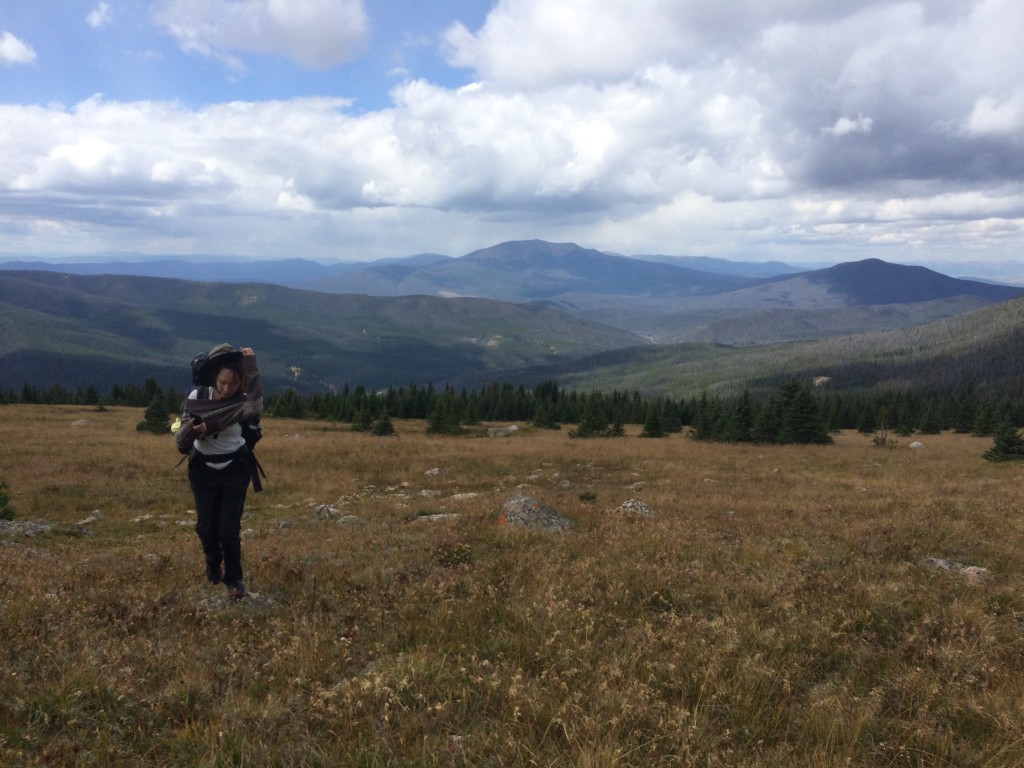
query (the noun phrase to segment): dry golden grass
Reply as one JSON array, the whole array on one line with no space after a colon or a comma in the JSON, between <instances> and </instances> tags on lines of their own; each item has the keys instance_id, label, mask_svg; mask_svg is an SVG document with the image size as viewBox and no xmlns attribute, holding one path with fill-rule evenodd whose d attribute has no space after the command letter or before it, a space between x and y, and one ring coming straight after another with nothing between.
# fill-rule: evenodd
<instances>
[{"instance_id":1,"label":"dry golden grass","mask_svg":"<svg viewBox=\"0 0 1024 768\"><path fill-rule=\"evenodd\" d=\"M186 478L170 440L135 432L139 411L5 405L0 410L0 480L8 484L19 521L46 519L54 530L34 537L0 534L0 765L160 766L521 766L1010 766L1024 764L1024 532L1019 507L1024 467L983 461L991 441L956 435L925 437L923 450L875 448L863 435L844 434L825 447L769 447L699 444L678 435L662 439L571 440L564 432L523 430L509 439L429 437L419 423L397 422L398 438L377 438L318 423L268 420L259 453L269 475L264 493L250 496L243 552L252 599L230 606L204 580ZM540 498L576 522L563 534L498 528L501 502L518 491ZM984 581L920 565L931 556L990 569ZM657 517L632 519L611 510L634 497L655 508ZM314 519L313 506L329 503L359 522Z\"/></svg>"}]
</instances>

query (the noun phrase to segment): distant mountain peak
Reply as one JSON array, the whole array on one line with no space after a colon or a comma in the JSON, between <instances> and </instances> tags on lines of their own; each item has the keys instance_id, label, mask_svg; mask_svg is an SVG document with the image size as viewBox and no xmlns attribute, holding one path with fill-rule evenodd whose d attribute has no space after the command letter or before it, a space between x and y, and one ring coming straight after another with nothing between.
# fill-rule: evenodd
<instances>
[{"instance_id":1,"label":"distant mountain peak","mask_svg":"<svg viewBox=\"0 0 1024 768\"><path fill-rule=\"evenodd\" d=\"M937 300L969 295L992 301L1004 301L1024 294L1024 289L950 277L925 267L894 264L877 258L839 264L820 270L804 273L804 277L811 282L828 285L832 292L847 296L853 303L868 305L903 304Z\"/></svg>"}]
</instances>

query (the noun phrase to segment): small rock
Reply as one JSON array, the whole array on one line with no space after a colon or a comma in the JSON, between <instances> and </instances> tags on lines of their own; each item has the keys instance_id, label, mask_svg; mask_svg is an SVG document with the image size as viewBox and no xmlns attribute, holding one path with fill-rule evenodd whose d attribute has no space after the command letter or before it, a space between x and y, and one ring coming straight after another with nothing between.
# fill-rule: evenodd
<instances>
[{"instance_id":1,"label":"small rock","mask_svg":"<svg viewBox=\"0 0 1024 768\"><path fill-rule=\"evenodd\" d=\"M910 443L908 447L913 450L918 450L923 448L925 446L919 441L915 441Z\"/></svg>"},{"instance_id":2,"label":"small rock","mask_svg":"<svg viewBox=\"0 0 1024 768\"><path fill-rule=\"evenodd\" d=\"M635 498L630 498L613 510L614 512L622 514L628 517L653 517L657 514L651 506Z\"/></svg>"},{"instance_id":3,"label":"small rock","mask_svg":"<svg viewBox=\"0 0 1024 768\"><path fill-rule=\"evenodd\" d=\"M924 558L918 563L922 566L936 570L947 571L957 573L962 576L971 581L981 581L986 579L990 574L989 569L979 566L975 566L967 565L942 558Z\"/></svg>"},{"instance_id":4,"label":"small rock","mask_svg":"<svg viewBox=\"0 0 1024 768\"><path fill-rule=\"evenodd\" d=\"M337 517L338 513L337 508L329 504L322 504L315 507L313 511L314 517L318 520L328 520Z\"/></svg>"}]
</instances>

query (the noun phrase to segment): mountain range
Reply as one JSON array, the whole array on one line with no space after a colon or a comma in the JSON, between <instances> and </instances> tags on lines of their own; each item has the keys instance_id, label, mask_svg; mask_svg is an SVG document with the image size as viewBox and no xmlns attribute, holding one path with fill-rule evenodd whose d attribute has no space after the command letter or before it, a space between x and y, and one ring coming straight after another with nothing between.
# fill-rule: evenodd
<instances>
[{"instance_id":1,"label":"mountain range","mask_svg":"<svg viewBox=\"0 0 1024 768\"><path fill-rule=\"evenodd\" d=\"M549 376L587 383L586 369L604 382L617 359L624 368L622 380L644 380L647 392L676 385L642 373L644 366L662 366L674 352L729 348L739 350L797 342L811 344L855 334L913 328L972 313L1024 295L1024 288L949 277L923 267L900 266L872 258L804 272L783 264L698 262L717 271L688 266L671 257L628 257L580 247L534 240L504 243L456 258L433 254L369 263L326 266L307 261L191 263L169 260L78 265L42 265L30 262L0 264L0 387L109 385L137 382L152 375L163 385L180 384L190 356L223 340L258 348L267 385L313 391L349 383L377 388L412 383L479 385L490 380L523 381Z\"/></svg>"}]
</instances>

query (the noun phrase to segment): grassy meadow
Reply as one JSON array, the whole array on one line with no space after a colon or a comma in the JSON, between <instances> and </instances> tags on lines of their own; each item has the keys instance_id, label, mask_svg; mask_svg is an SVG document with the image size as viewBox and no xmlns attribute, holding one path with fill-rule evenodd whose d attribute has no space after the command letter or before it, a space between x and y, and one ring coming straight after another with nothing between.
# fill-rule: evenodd
<instances>
[{"instance_id":1,"label":"grassy meadow","mask_svg":"<svg viewBox=\"0 0 1024 768\"><path fill-rule=\"evenodd\" d=\"M921 437L925 448L877 447L866 436L844 432L832 446L774 447L696 443L684 436L582 440L525 426L511 438L428 436L423 423L395 421L398 437L379 438L326 423L266 419L259 455L269 476L263 494L250 494L242 547L250 598L233 605L205 581L186 474L170 439L136 432L142 410L0 405L0 479L10 490L17 522L45 520L53 529L34 535L0 530L0 766L1024 766L1024 465L984 461L991 440L951 434ZM575 522L563 533L499 527L501 503L518 492L538 498ZM987 577L925 566L927 557L987 568ZM630 517L617 509L632 497L654 508L652 517ZM319 520L313 508L329 503L336 512Z\"/></svg>"}]
</instances>

